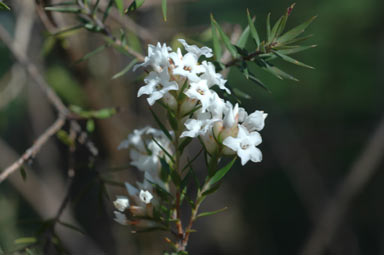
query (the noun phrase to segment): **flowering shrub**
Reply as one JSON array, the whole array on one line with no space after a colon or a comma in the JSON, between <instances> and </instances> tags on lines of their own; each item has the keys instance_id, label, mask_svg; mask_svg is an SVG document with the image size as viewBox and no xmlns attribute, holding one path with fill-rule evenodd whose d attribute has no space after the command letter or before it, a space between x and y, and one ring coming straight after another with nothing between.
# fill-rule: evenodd
<instances>
[{"instance_id":1,"label":"flowering shrub","mask_svg":"<svg viewBox=\"0 0 384 255\"><path fill-rule=\"evenodd\" d=\"M79 0L76 1L56 1L53 5L45 7L45 11L68 13L76 16L79 25L56 32L55 36L63 36L82 28L94 33L102 33L105 43L79 60L84 60L108 47L113 47L132 57L131 63L112 78L117 78L123 75L133 67L133 70L144 69L147 73L143 85L137 92L138 97L145 96L159 129L148 127L135 130L119 145L119 149L128 149L131 163L144 174L141 182L125 182L126 194L119 194L113 202L115 221L123 225L131 225L136 231L163 230L174 236L165 240L172 248L171 255L188 254L186 250L194 222L200 217L212 215L226 209L199 213L200 206L207 196L218 190L222 180L238 158L243 166L250 161L255 162L262 162L262 154L258 147L262 141L260 132L264 127L267 114L258 110L250 114L239 105L238 95L242 92L230 87L222 74L230 68L238 68L245 78L266 89L266 86L250 71L249 63L282 79L298 80L277 67L273 61L278 59L305 67L311 67L294 59L290 55L314 47L296 45L309 37L300 37L314 17L284 33L285 25L294 5L290 6L272 27L268 15L265 40L261 40L249 11L247 11L248 26L244 28L238 38L229 38L211 14L211 39L213 48L190 45L183 39L178 39L184 49L173 50L165 44L149 45L147 56L143 56L129 41L125 29L120 28L118 37L107 25L106 21L111 12L111 8L115 7L121 15L130 14L142 5L144 1L134 0L126 9L124 0L111 0L103 7L99 1ZM87 133L92 133L95 128L95 119L105 119L119 112L117 108L106 108L98 110L84 110L81 106L74 105L67 107L38 73L36 68L24 55L13 52L15 56L42 89L60 114L56 121L21 158L0 174L0 182L34 156L52 135L57 133L58 138L67 146L71 154L76 150L77 143L85 145L94 158L98 155L98 150L87 138ZM56 239L55 228L56 223L76 230L77 228L59 220L71 196L71 184L56 217L45 222L42 233L38 238L22 238L22 242L53 244L58 248L63 249ZM199 142L202 149L192 159L186 156L185 149L194 140ZM199 180L193 166L196 160L202 154L205 160L205 170L200 167L199 176L204 176L203 180ZM120 182L109 182L97 173L101 188L101 195L106 192L105 185ZM155 104L162 107L167 118L160 117L151 109ZM191 210L187 222L182 222L184 209L184 204L189 204ZM165 21L167 16L167 0L162 0L162 12ZM9 38L7 32L0 29L0 37ZM77 121L86 121L86 133ZM74 175L74 168L69 161L71 179ZM5 40L9 48L15 51L10 40ZM0 1L0 8L10 9ZM69 123L68 132L64 130L65 123ZM21 249L27 252L29 247L27 246ZM44 21L50 20L45 15ZM222 98L234 99L229 101ZM252 42L252 49L248 47Z\"/></svg>"},{"instance_id":2,"label":"flowering shrub","mask_svg":"<svg viewBox=\"0 0 384 255\"><path fill-rule=\"evenodd\" d=\"M115 220L124 225L132 225L138 228L158 228L166 230L172 230L172 222L176 222L177 236L175 243L169 240L177 251L184 251L186 246L193 221L196 220L198 207L207 194L232 166L233 161L220 171L217 167L222 158L226 156L239 156L242 166L250 160L254 162L260 162L263 158L261 152L257 147L262 141L259 131L263 130L266 114L259 110L248 115L245 109L221 98L213 88L216 87L224 93L232 93L225 85L226 81L221 74L216 72L214 64L208 60L212 56L212 50L207 47L200 48L194 45L188 45L184 39L178 39L187 52L183 55L179 47L175 53L165 44L149 45L148 53L143 63L136 65L134 69L147 68L151 70L144 80L145 84L138 90L138 96L147 95L148 104L152 106L157 102L166 110L172 130L168 131L155 114L155 116L163 130L146 127L136 131L120 144L119 149L129 149L132 165L144 172L144 181L135 185L126 182L127 196L118 196L114 202L115 210ZM182 171L191 166L191 161L185 167L181 167L181 161L184 148L191 142L192 138L198 138L202 145L207 159L207 167L205 183L200 187L195 202L191 201L194 207L188 228L184 231L180 217L180 209L182 201L189 187L187 183L191 172Z\"/></svg>"}]
</instances>

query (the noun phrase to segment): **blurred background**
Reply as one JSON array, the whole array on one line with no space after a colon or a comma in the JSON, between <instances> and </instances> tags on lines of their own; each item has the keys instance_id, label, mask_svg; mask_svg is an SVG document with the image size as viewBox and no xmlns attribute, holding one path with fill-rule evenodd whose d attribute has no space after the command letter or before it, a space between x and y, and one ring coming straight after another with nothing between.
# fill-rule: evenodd
<instances>
[{"instance_id":1,"label":"blurred background","mask_svg":"<svg viewBox=\"0 0 384 255\"><path fill-rule=\"evenodd\" d=\"M271 89L269 93L247 80L235 69L227 75L230 85L247 93L253 99L240 99L248 112L263 110L269 114L262 135L263 162L257 164L237 165L226 177L221 189L205 201L201 210L215 210L226 206L230 209L216 216L201 218L194 227L199 233L192 233L189 248L191 254L301 254L318 228L336 227L335 231L326 232L326 250L312 250L313 254L384 254L384 175L381 157L382 146L367 152L366 147L379 126L383 115L384 75L384 2L377 0L298 0L287 25L289 29L315 15L319 16L305 34L315 34L305 45L318 44L316 48L298 54L294 57L316 68L311 70L279 62L282 69L298 78L299 82L278 79L255 67L255 73ZM140 175L137 170L129 166L128 151L117 151L118 144L133 130L153 123L145 99L135 97L145 74L129 72L117 79L110 78L123 69L132 59L109 47L79 64L75 62L104 43L101 36L82 30L66 34L56 39L48 35L75 25L74 15L45 13L39 6L56 1L13 0L4 2L10 5L11 11L0 11L0 23L12 35L19 50L28 55L66 104L78 105L86 109L100 109L106 107L119 107L119 113L111 118L96 121L94 131L88 133L88 139L94 143L100 153L96 156L91 155L84 144L78 144L72 153L58 138L53 138L25 167L26 178L18 171L0 185L0 246L5 252L18 248L14 242L17 238L34 236L56 215L64 198L69 197L70 201L61 219L78 227L84 235L60 224L55 225L61 244L73 254L160 254L165 247L160 233L131 234L130 229L113 222L113 207L107 198L123 192L121 187L112 185L114 181L136 180ZM172 45L176 38L184 37L203 44L211 45L207 35L211 12L229 34L247 25L246 8L257 16L256 25L263 36L267 13L271 11L274 22L292 2L284 0L267 1L253 0L168 1L168 19L166 23L162 20L160 1L147 0L141 8L128 18L113 12L107 23L115 30L122 26L130 30L128 40L130 45L146 54L147 43L166 42ZM56 112L42 93L13 58L9 50L0 42L0 166L3 170L31 145L36 138L55 120ZM328 211L330 199L335 198L347 177L356 169L364 173L355 179L364 178L365 167L369 173L365 183L354 193L338 200L344 209L336 221L322 221ZM72 165L75 171L73 182L68 181L68 169ZM367 155L366 162L355 167L363 155ZM192 156L199 146L192 146L190 153ZM383 136L380 131L373 141ZM47 248L53 255L57 251ZM70 184L72 192L66 193Z\"/></svg>"}]
</instances>

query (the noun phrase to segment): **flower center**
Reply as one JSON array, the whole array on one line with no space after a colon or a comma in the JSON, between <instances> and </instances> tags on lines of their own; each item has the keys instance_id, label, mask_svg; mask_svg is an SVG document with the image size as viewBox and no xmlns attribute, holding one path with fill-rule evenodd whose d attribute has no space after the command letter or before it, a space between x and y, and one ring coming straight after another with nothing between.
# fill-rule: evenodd
<instances>
[{"instance_id":1,"label":"flower center","mask_svg":"<svg viewBox=\"0 0 384 255\"><path fill-rule=\"evenodd\" d=\"M203 90L201 89L197 89L197 91L199 94L204 95L205 94Z\"/></svg>"},{"instance_id":2,"label":"flower center","mask_svg":"<svg viewBox=\"0 0 384 255\"><path fill-rule=\"evenodd\" d=\"M154 87L158 90L159 90L163 89L163 85L162 84L158 84Z\"/></svg>"},{"instance_id":3,"label":"flower center","mask_svg":"<svg viewBox=\"0 0 384 255\"><path fill-rule=\"evenodd\" d=\"M249 148L250 145L248 144L241 143L240 145L241 149L245 150Z\"/></svg>"},{"instance_id":4,"label":"flower center","mask_svg":"<svg viewBox=\"0 0 384 255\"><path fill-rule=\"evenodd\" d=\"M183 69L186 71L191 71L193 69L191 67L185 66Z\"/></svg>"}]
</instances>

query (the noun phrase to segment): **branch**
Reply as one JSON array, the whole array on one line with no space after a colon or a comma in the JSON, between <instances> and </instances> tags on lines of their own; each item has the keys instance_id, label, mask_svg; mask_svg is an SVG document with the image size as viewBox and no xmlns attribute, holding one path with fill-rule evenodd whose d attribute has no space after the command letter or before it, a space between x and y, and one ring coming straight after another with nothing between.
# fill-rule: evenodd
<instances>
[{"instance_id":1,"label":"branch","mask_svg":"<svg viewBox=\"0 0 384 255\"><path fill-rule=\"evenodd\" d=\"M0 174L0 183L5 180L8 176L14 172L26 161L37 153L50 137L60 130L65 123L65 120L70 116L70 111L64 104L54 91L45 80L39 72L36 66L30 62L26 55L21 52L16 48L14 43L10 36L3 26L0 25L0 39L10 50L16 59L32 79L40 88L45 94L48 99L59 113L59 117L52 126L45 131L37 140L33 146L24 153L22 157ZM71 126L76 132L83 135L80 124L76 121L72 121ZM97 149L90 143L86 143L90 151L94 156L98 154Z\"/></svg>"},{"instance_id":2,"label":"branch","mask_svg":"<svg viewBox=\"0 0 384 255\"><path fill-rule=\"evenodd\" d=\"M52 103L59 113L65 116L69 113L69 111L58 96L56 94L47 83L37 69L35 65L32 64L26 56L16 49L15 45L9 34L4 27L0 25L0 40L4 42L4 43L10 50L18 62L25 68L27 72L42 90L46 95L50 102Z\"/></svg>"},{"instance_id":3,"label":"branch","mask_svg":"<svg viewBox=\"0 0 384 255\"><path fill-rule=\"evenodd\" d=\"M302 253L303 255L321 254L325 250L331 241L343 219L345 213L352 201L373 176L384 154L384 118L383 118L359 158L355 162L351 168L348 175L341 184L339 190L332 200L330 200L323 214L311 234L309 240L305 246Z\"/></svg>"},{"instance_id":4,"label":"branch","mask_svg":"<svg viewBox=\"0 0 384 255\"><path fill-rule=\"evenodd\" d=\"M65 123L65 117L61 115L44 133L40 136L39 137L33 145L33 146L26 150L24 154L16 161L11 165L4 170L0 175L0 183L4 181L7 177L21 167L24 163L26 161L30 158L34 157L40 150L43 145L47 142L50 137L60 130Z\"/></svg>"}]
</instances>

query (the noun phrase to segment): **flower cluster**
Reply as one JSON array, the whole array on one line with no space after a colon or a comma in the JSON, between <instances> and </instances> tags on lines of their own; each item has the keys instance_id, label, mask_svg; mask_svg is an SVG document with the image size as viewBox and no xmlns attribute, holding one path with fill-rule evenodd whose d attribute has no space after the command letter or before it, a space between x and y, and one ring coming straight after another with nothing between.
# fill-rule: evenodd
<instances>
[{"instance_id":1,"label":"flower cluster","mask_svg":"<svg viewBox=\"0 0 384 255\"><path fill-rule=\"evenodd\" d=\"M116 209L115 213L115 220L121 224L125 225L129 224L139 227L155 227L157 224L153 221L141 218L146 217L152 218L153 214L153 206L157 206L159 200L153 190L153 185L157 185L163 189L168 190L168 185L161 180L159 171L161 167L160 158L165 158L163 149L171 150L171 146L168 138L159 130L150 127L146 127L139 130L135 130L128 138L122 141L118 148L121 149L130 149L131 164L144 172L144 178L143 182L137 182L135 186L127 182L125 184L128 196L117 196L114 205Z\"/></svg>"},{"instance_id":2,"label":"flower cluster","mask_svg":"<svg viewBox=\"0 0 384 255\"><path fill-rule=\"evenodd\" d=\"M177 124L173 125L171 119L170 121L173 131L158 130L148 127L134 131L128 138L121 143L119 149L130 149L131 164L144 172L144 181L134 186L128 183L126 185L128 196L118 196L114 203L115 209L115 220L123 224L153 227L165 217L159 217L158 221L154 220L158 214L164 213L172 218L174 213L172 209L164 211L163 201L158 191L170 194L169 178L162 178L161 172L165 164L178 175L180 174L176 160L171 156L178 151L180 153L180 144L188 138L199 138L203 145L207 154L218 159L225 155L236 155L241 158L242 166L250 160L254 162L260 162L263 156L257 147L262 141L259 132L264 126L264 121L267 115L261 111L256 111L250 114L238 105L222 99L214 89L214 85L224 93L231 94L230 90L225 86L226 81L221 74L216 72L214 64L206 60L213 56L211 48L188 45L185 40L179 39L187 52L183 55L180 48L175 52L165 44L149 45L148 54L143 63L135 66L134 70L140 67L148 68L148 74L144 80L145 84L138 90L138 96L147 95L147 101L151 106L157 102L167 110L170 117Z\"/></svg>"},{"instance_id":3,"label":"flower cluster","mask_svg":"<svg viewBox=\"0 0 384 255\"><path fill-rule=\"evenodd\" d=\"M212 57L212 50L207 47L200 47L188 45L183 39L178 39L188 53L183 55L179 47L176 52L172 52L170 47L165 44L149 45L148 54L143 63L134 67L152 67L151 71L144 81L146 84L139 89L138 96L145 94L150 96L146 99L151 106L159 99L172 110L176 110L179 104L181 116L186 116L185 123L186 130L182 133L180 137L201 137L208 152L213 153L219 151L227 155L237 154L241 159L242 166L250 160L258 163L262 158L262 154L256 146L262 142L259 132L264 126L264 121L267 115L261 111L256 111L249 115L245 110L237 105L233 106L229 101L225 101L211 88L216 85L230 95L230 90L225 87L226 80L220 74L216 72L213 63L204 60L199 64L199 59L202 55L206 58ZM184 96L180 103L180 93Z\"/></svg>"}]
</instances>

